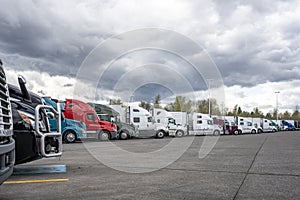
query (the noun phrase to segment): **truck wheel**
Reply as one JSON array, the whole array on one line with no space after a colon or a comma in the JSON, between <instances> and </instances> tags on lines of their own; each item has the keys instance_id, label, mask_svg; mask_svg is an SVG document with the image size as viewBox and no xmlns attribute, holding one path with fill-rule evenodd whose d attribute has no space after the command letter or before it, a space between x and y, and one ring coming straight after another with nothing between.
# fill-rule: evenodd
<instances>
[{"instance_id":1,"label":"truck wheel","mask_svg":"<svg viewBox=\"0 0 300 200\"><path fill-rule=\"evenodd\" d=\"M76 140L76 134L72 131L66 131L64 135L64 141L67 143L74 143Z\"/></svg>"},{"instance_id":2,"label":"truck wheel","mask_svg":"<svg viewBox=\"0 0 300 200\"><path fill-rule=\"evenodd\" d=\"M236 135L240 134L239 133L239 131L238 130L234 130L233 134Z\"/></svg>"},{"instance_id":3,"label":"truck wheel","mask_svg":"<svg viewBox=\"0 0 300 200\"><path fill-rule=\"evenodd\" d=\"M176 132L176 137L183 137L184 136L184 132L180 130Z\"/></svg>"},{"instance_id":4,"label":"truck wheel","mask_svg":"<svg viewBox=\"0 0 300 200\"><path fill-rule=\"evenodd\" d=\"M255 134L257 132L254 130L255 129L251 130L251 134Z\"/></svg>"},{"instance_id":5,"label":"truck wheel","mask_svg":"<svg viewBox=\"0 0 300 200\"><path fill-rule=\"evenodd\" d=\"M164 138L164 132L162 131L158 131L156 135L157 138Z\"/></svg>"},{"instance_id":6,"label":"truck wheel","mask_svg":"<svg viewBox=\"0 0 300 200\"><path fill-rule=\"evenodd\" d=\"M108 141L110 138L110 133L106 131L101 131L103 132L99 133L99 140L102 141Z\"/></svg>"},{"instance_id":7,"label":"truck wheel","mask_svg":"<svg viewBox=\"0 0 300 200\"><path fill-rule=\"evenodd\" d=\"M220 131L216 130L213 132L213 135L217 136L220 135Z\"/></svg>"},{"instance_id":8,"label":"truck wheel","mask_svg":"<svg viewBox=\"0 0 300 200\"><path fill-rule=\"evenodd\" d=\"M125 140L128 139L128 134L126 132L122 131L120 134L120 136L119 136L121 140Z\"/></svg>"}]
</instances>

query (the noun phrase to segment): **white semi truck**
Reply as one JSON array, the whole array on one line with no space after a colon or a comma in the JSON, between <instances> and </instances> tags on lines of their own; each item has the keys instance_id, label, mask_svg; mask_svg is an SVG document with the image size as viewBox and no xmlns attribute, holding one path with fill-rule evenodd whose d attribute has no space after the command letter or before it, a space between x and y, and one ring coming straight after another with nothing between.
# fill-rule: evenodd
<instances>
[{"instance_id":1,"label":"white semi truck","mask_svg":"<svg viewBox=\"0 0 300 200\"><path fill-rule=\"evenodd\" d=\"M177 124L172 114L167 111L163 109L162 109L155 108L150 110L150 113L152 113L152 115L156 122L163 124L164 126L168 128L168 132L169 136L177 137L181 137L187 134L187 129L183 126L181 124Z\"/></svg>"},{"instance_id":2,"label":"white semi truck","mask_svg":"<svg viewBox=\"0 0 300 200\"><path fill-rule=\"evenodd\" d=\"M207 114L199 113L193 112L195 113L189 113L188 116L188 134L191 135L219 135L224 132L223 131L222 127L213 123L213 119Z\"/></svg>"},{"instance_id":3,"label":"white semi truck","mask_svg":"<svg viewBox=\"0 0 300 200\"><path fill-rule=\"evenodd\" d=\"M141 107L137 106L128 106L125 113L126 119L126 123L132 124L137 127L138 131L137 137L142 138L154 137L158 138L162 138L166 135L168 134L168 128L163 125L163 124L155 122L155 120L149 112L145 109Z\"/></svg>"},{"instance_id":4,"label":"white semi truck","mask_svg":"<svg viewBox=\"0 0 300 200\"><path fill-rule=\"evenodd\" d=\"M257 128L253 125L252 120L251 118L243 117L237 117L237 121L239 134L249 133L253 133L252 134L258 133Z\"/></svg>"},{"instance_id":5,"label":"white semi truck","mask_svg":"<svg viewBox=\"0 0 300 200\"><path fill-rule=\"evenodd\" d=\"M276 132L277 130L276 126L274 126L274 125L270 120L262 118L252 118L252 122L253 124L257 129L258 133L265 132Z\"/></svg>"}]
</instances>

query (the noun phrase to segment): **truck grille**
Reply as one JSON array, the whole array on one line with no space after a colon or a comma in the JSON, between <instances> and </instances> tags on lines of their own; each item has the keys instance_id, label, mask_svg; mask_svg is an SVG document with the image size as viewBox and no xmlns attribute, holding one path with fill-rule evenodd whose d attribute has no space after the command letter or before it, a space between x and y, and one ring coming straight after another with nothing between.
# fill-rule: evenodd
<instances>
[{"instance_id":1,"label":"truck grille","mask_svg":"<svg viewBox=\"0 0 300 200\"><path fill-rule=\"evenodd\" d=\"M12 131L12 117L10 104L9 97L8 87L6 81L6 77L3 69L0 65L0 128L1 132L0 135L11 135Z\"/></svg>"}]
</instances>

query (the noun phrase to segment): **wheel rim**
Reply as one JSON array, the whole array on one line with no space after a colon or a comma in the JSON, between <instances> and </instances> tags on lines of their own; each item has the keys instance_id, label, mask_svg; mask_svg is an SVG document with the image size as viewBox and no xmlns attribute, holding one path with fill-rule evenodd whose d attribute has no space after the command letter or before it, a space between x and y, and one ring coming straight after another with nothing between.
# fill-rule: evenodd
<instances>
[{"instance_id":1,"label":"wheel rim","mask_svg":"<svg viewBox=\"0 0 300 200\"><path fill-rule=\"evenodd\" d=\"M109 137L107 133L106 134L105 132L101 134L101 139L104 140L108 140Z\"/></svg>"},{"instance_id":2,"label":"wheel rim","mask_svg":"<svg viewBox=\"0 0 300 200\"><path fill-rule=\"evenodd\" d=\"M161 132L160 132L156 135L160 138L163 137L164 134Z\"/></svg>"},{"instance_id":3,"label":"wheel rim","mask_svg":"<svg viewBox=\"0 0 300 200\"><path fill-rule=\"evenodd\" d=\"M72 133L68 133L66 138L68 142L73 142L75 139L75 135Z\"/></svg>"},{"instance_id":4,"label":"wheel rim","mask_svg":"<svg viewBox=\"0 0 300 200\"><path fill-rule=\"evenodd\" d=\"M121 134L121 139L126 139L127 138L127 134L123 132Z\"/></svg>"},{"instance_id":5,"label":"wheel rim","mask_svg":"<svg viewBox=\"0 0 300 200\"><path fill-rule=\"evenodd\" d=\"M184 134L180 131L178 131L177 134L178 137L182 137L183 135Z\"/></svg>"}]
</instances>

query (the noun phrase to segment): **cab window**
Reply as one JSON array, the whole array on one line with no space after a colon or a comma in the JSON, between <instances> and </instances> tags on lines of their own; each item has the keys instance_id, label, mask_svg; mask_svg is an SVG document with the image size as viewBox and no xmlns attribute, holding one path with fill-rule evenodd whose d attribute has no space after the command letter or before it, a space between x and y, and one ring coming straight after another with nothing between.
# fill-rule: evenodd
<instances>
[{"instance_id":1,"label":"cab window","mask_svg":"<svg viewBox=\"0 0 300 200\"><path fill-rule=\"evenodd\" d=\"M95 115L92 113L87 113L87 119L93 121L97 120L96 119Z\"/></svg>"}]
</instances>

